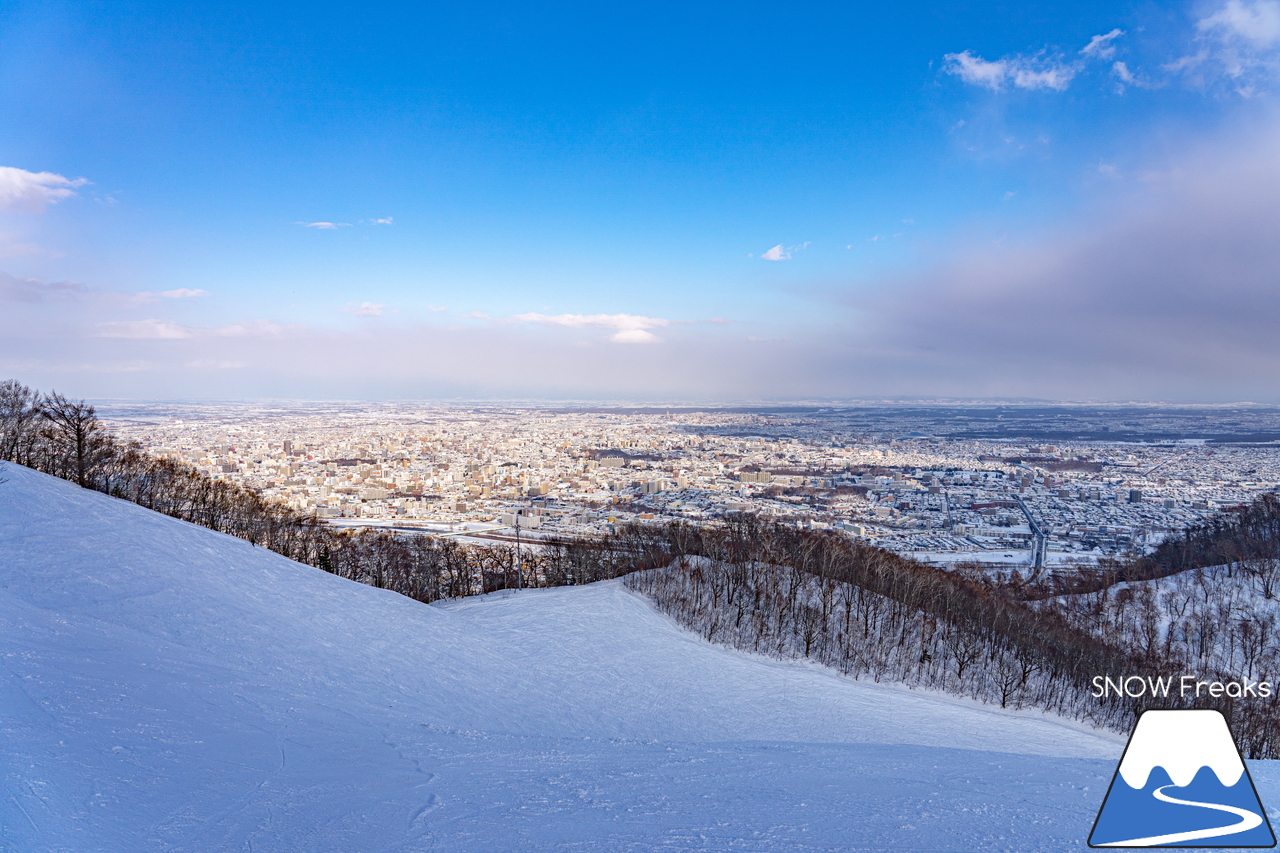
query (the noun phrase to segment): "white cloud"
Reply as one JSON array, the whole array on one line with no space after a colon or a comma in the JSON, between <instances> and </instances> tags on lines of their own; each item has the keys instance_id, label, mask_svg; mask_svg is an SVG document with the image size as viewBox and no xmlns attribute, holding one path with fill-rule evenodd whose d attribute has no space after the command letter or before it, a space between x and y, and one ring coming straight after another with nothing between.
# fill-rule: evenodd
<instances>
[{"instance_id":1,"label":"white cloud","mask_svg":"<svg viewBox=\"0 0 1280 853\"><path fill-rule=\"evenodd\" d=\"M1226 81L1241 96L1250 97L1260 90L1269 90L1280 77L1280 0L1229 0L1215 12L1197 21L1196 28L1204 45L1196 55L1184 57L1166 66L1166 71L1186 73L1193 85L1202 86L1211 81L1215 70L1225 72Z\"/></svg>"},{"instance_id":2,"label":"white cloud","mask_svg":"<svg viewBox=\"0 0 1280 853\"><path fill-rule=\"evenodd\" d=\"M547 315L539 313L526 313L508 318L514 322L571 328L610 329L617 331L609 338L612 342L626 344L646 344L661 343L662 339L651 333L649 329L666 327L673 324L669 319L627 314L596 314L592 315L574 314Z\"/></svg>"},{"instance_id":3,"label":"white cloud","mask_svg":"<svg viewBox=\"0 0 1280 853\"><path fill-rule=\"evenodd\" d=\"M98 324L100 337L139 339L185 339L193 337L193 329L174 322L155 319L132 321L113 321Z\"/></svg>"},{"instance_id":4,"label":"white cloud","mask_svg":"<svg viewBox=\"0 0 1280 853\"><path fill-rule=\"evenodd\" d=\"M1208 59L1208 51L1201 50L1197 54L1184 56L1174 61L1161 66L1164 70L1176 73L1190 70L1199 66Z\"/></svg>"},{"instance_id":5,"label":"white cloud","mask_svg":"<svg viewBox=\"0 0 1280 853\"><path fill-rule=\"evenodd\" d=\"M1112 75L1121 82L1117 85L1117 91L1123 93L1127 85L1148 89L1159 88L1165 84L1160 81L1153 82L1150 78L1144 75L1135 74L1124 61L1115 61L1111 68ZM1165 70L1170 70L1170 66L1165 66Z\"/></svg>"},{"instance_id":6,"label":"white cloud","mask_svg":"<svg viewBox=\"0 0 1280 853\"><path fill-rule=\"evenodd\" d=\"M206 291L199 289L180 288L157 293L148 291L139 292L122 298L133 304L147 304L156 302L160 298L174 299L191 298L201 297L207 295Z\"/></svg>"},{"instance_id":7,"label":"white cloud","mask_svg":"<svg viewBox=\"0 0 1280 853\"><path fill-rule=\"evenodd\" d=\"M1079 69L1055 60L1038 57L1031 58L1018 56L989 61L966 50L960 53L945 54L944 72L960 77L964 82L1000 92L1008 85L1028 90L1049 89L1060 91L1065 90Z\"/></svg>"},{"instance_id":8,"label":"white cloud","mask_svg":"<svg viewBox=\"0 0 1280 853\"><path fill-rule=\"evenodd\" d=\"M1108 33L1101 35L1095 35L1088 44L1080 52L1083 56L1104 60L1108 60L1114 57L1116 51L1114 40L1123 35L1123 31L1117 28Z\"/></svg>"},{"instance_id":9,"label":"white cloud","mask_svg":"<svg viewBox=\"0 0 1280 853\"><path fill-rule=\"evenodd\" d=\"M630 329L620 331L611 336L610 340L616 343L631 344L649 344L661 342L661 339L649 332L642 329Z\"/></svg>"},{"instance_id":10,"label":"white cloud","mask_svg":"<svg viewBox=\"0 0 1280 853\"><path fill-rule=\"evenodd\" d=\"M98 337L138 339L181 339L214 337L221 338L280 338L291 328L263 319L240 322L218 327L190 327L171 321L154 319L131 321L111 321L97 324Z\"/></svg>"},{"instance_id":11,"label":"white cloud","mask_svg":"<svg viewBox=\"0 0 1280 853\"><path fill-rule=\"evenodd\" d=\"M187 368L200 369L212 368L215 369L238 369L250 366L246 362L221 359L198 359L184 362L183 366Z\"/></svg>"},{"instance_id":12,"label":"white cloud","mask_svg":"<svg viewBox=\"0 0 1280 853\"><path fill-rule=\"evenodd\" d=\"M312 228L320 230L335 230L344 227L350 227L350 223L338 223L321 221L308 223L302 222L295 223L301 225L307 228Z\"/></svg>"},{"instance_id":13,"label":"white cloud","mask_svg":"<svg viewBox=\"0 0 1280 853\"><path fill-rule=\"evenodd\" d=\"M24 302L28 303L63 302L76 302L81 303L92 302L102 298L103 294L76 282L63 281L59 282L47 282L33 278L19 278L0 272L0 302Z\"/></svg>"},{"instance_id":14,"label":"white cloud","mask_svg":"<svg viewBox=\"0 0 1280 853\"><path fill-rule=\"evenodd\" d=\"M430 312L434 312L438 313L448 311L447 307L439 306L429 306L425 309Z\"/></svg>"},{"instance_id":15,"label":"white cloud","mask_svg":"<svg viewBox=\"0 0 1280 853\"><path fill-rule=\"evenodd\" d=\"M1060 91L1065 90L1076 73L1076 69L1063 65L1052 65L1039 69L1024 65L1015 65L1013 69L1013 82L1016 87L1033 90L1045 88Z\"/></svg>"},{"instance_id":16,"label":"white cloud","mask_svg":"<svg viewBox=\"0 0 1280 853\"><path fill-rule=\"evenodd\" d=\"M781 243L761 254L761 259L772 261L779 261L791 259L794 253L805 249L812 244L809 240L801 244L785 247Z\"/></svg>"},{"instance_id":17,"label":"white cloud","mask_svg":"<svg viewBox=\"0 0 1280 853\"><path fill-rule=\"evenodd\" d=\"M352 313L359 317L379 317L383 315L383 311L387 306L383 304L374 303L365 301L359 305L349 304L341 309L343 312Z\"/></svg>"},{"instance_id":18,"label":"white cloud","mask_svg":"<svg viewBox=\"0 0 1280 853\"><path fill-rule=\"evenodd\" d=\"M964 82L998 91L1002 88L1009 72L1009 64L1008 60L987 61L966 50L958 54L946 54L944 58L949 65L945 68L946 72L960 77Z\"/></svg>"},{"instance_id":19,"label":"white cloud","mask_svg":"<svg viewBox=\"0 0 1280 853\"><path fill-rule=\"evenodd\" d=\"M389 225L393 224L393 217L387 217L385 218L380 218L372 220L376 224L380 224Z\"/></svg>"},{"instance_id":20,"label":"white cloud","mask_svg":"<svg viewBox=\"0 0 1280 853\"><path fill-rule=\"evenodd\" d=\"M195 329L198 334L219 337L242 338L279 338L284 336L287 332L302 328L298 325L286 326L263 319L256 319L209 329Z\"/></svg>"},{"instance_id":21,"label":"white cloud","mask_svg":"<svg viewBox=\"0 0 1280 853\"><path fill-rule=\"evenodd\" d=\"M1266 47L1280 43L1280 0L1255 0L1249 3L1238 0L1229 0L1224 6L1213 14L1198 21L1196 27L1203 33L1213 33L1225 40L1241 40L1257 47Z\"/></svg>"},{"instance_id":22,"label":"white cloud","mask_svg":"<svg viewBox=\"0 0 1280 853\"><path fill-rule=\"evenodd\" d=\"M634 331L665 327L671 325L671 320L628 314L597 314L591 315L571 314L548 315L537 313L526 313L509 318L515 322L574 328L588 328L611 329L622 331Z\"/></svg>"},{"instance_id":23,"label":"white cloud","mask_svg":"<svg viewBox=\"0 0 1280 853\"><path fill-rule=\"evenodd\" d=\"M89 183L85 178L69 179L61 175L49 172L33 173L16 167L0 167L0 211L34 214L42 214L48 205L76 195L75 189Z\"/></svg>"}]
</instances>

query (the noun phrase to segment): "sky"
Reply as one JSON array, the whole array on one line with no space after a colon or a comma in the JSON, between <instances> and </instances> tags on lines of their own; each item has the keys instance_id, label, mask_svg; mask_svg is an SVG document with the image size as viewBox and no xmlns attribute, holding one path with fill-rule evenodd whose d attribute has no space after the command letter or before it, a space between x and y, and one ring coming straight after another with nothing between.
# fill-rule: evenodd
<instances>
[{"instance_id":1,"label":"sky","mask_svg":"<svg viewBox=\"0 0 1280 853\"><path fill-rule=\"evenodd\" d=\"M202 4L11 0L0 7L0 377L92 399L465 399L717 401L985 398L1194 402L1280 401L1280 0L1175 3L717 4Z\"/></svg>"}]
</instances>

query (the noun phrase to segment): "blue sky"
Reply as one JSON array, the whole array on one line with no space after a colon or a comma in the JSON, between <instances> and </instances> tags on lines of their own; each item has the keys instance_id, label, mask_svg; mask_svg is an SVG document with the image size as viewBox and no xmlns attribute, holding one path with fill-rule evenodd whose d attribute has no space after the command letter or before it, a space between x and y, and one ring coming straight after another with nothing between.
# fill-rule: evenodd
<instances>
[{"instance_id":1,"label":"blue sky","mask_svg":"<svg viewBox=\"0 0 1280 853\"><path fill-rule=\"evenodd\" d=\"M57 3L7 2L0 24L0 374L90 397L518 398L711 400L1011 396L1048 399L1278 400L1273 322L1280 319L1280 150L1275 98L1280 79L1280 0L1161 4L713 5L405 5Z\"/></svg>"}]
</instances>

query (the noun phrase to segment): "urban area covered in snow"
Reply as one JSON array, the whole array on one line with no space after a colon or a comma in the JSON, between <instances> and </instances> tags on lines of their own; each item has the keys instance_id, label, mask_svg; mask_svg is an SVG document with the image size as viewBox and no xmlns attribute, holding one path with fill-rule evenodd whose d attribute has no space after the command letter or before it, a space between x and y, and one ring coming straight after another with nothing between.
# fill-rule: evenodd
<instances>
[{"instance_id":1,"label":"urban area covered in snow","mask_svg":"<svg viewBox=\"0 0 1280 853\"><path fill-rule=\"evenodd\" d=\"M343 525L386 525L509 540L518 515L523 536L598 534L621 522L680 518L697 524L741 512L804 526L833 528L933 562L1007 564L1090 562L1100 557L1142 551L1213 512L1248 501L1280 483L1280 413L1264 407L908 406L904 405L753 408L535 408L512 405L310 404L104 404L102 411L118 436Z\"/></svg>"}]
</instances>

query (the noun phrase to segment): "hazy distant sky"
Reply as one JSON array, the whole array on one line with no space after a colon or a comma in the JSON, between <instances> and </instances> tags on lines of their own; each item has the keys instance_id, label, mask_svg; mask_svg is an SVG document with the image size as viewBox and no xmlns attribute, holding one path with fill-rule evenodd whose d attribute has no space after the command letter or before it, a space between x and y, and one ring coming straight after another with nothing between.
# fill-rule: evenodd
<instances>
[{"instance_id":1,"label":"hazy distant sky","mask_svg":"<svg viewBox=\"0 0 1280 853\"><path fill-rule=\"evenodd\" d=\"M0 5L0 375L82 396L358 398L511 397L697 400L967 396L1280 402L1280 0L1177 3L688 4L160 3L9 0Z\"/></svg>"}]
</instances>

